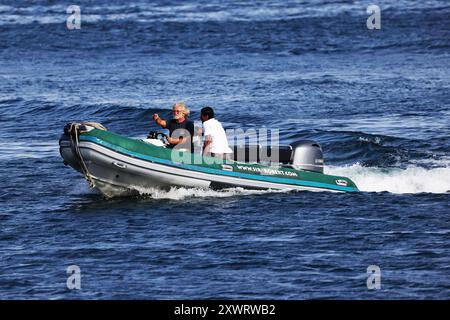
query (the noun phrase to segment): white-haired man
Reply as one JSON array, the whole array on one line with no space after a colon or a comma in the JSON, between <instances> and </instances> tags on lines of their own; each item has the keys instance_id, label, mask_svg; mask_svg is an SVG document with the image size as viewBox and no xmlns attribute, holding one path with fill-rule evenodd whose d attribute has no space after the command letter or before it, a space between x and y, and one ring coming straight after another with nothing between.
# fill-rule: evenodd
<instances>
[{"instance_id":1,"label":"white-haired man","mask_svg":"<svg viewBox=\"0 0 450 320\"><path fill-rule=\"evenodd\" d=\"M171 147L178 145L181 147L184 146L193 153L193 145L192 141L194 134L194 126L193 122L187 119L189 115L190 111L183 102L178 102L173 105L172 111L173 113L173 118L169 121L160 118L158 114L153 114L153 120L161 127L169 130L169 135L167 139ZM172 135L176 131L178 132L174 138ZM184 130L184 134L182 131L180 135L180 130Z\"/></svg>"}]
</instances>

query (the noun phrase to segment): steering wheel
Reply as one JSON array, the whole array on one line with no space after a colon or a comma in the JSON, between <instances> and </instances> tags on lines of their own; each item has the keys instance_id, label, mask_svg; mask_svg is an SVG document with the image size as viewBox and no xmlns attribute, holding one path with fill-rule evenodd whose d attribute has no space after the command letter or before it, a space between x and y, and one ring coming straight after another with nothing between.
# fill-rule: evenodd
<instances>
[{"instance_id":1,"label":"steering wheel","mask_svg":"<svg viewBox=\"0 0 450 320\"><path fill-rule=\"evenodd\" d=\"M147 139L155 139L164 140L162 139L167 138L167 135L161 132L154 131L150 131L147 137Z\"/></svg>"}]
</instances>

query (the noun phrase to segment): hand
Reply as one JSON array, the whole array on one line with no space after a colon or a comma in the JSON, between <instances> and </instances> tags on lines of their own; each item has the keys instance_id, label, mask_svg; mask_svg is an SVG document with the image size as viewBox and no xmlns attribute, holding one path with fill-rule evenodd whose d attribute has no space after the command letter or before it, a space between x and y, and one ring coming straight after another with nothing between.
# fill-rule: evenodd
<instances>
[{"instance_id":1,"label":"hand","mask_svg":"<svg viewBox=\"0 0 450 320\"><path fill-rule=\"evenodd\" d=\"M181 140L182 138L172 138L168 136L165 137L169 144L176 145L182 142L182 140Z\"/></svg>"},{"instance_id":2,"label":"hand","mask_svg":"<svg viewBox=\"0 0 450 320\"><path fill-rule=\"evenodd\" d=\"M168 136L167 136L165 137L168 142L168 143L173 145L175 141L176 140Z\"/></svg>"},{"instance_id":3,"label":"hand","mask_svg":"<svg viewBox=\"0 0 450 320\"><path fill-rule=\"evenodd\" d=\"M155 113L152 117L154 119L152 120L158 121L156 120L160 119L159 115Z\"/></svg>"}]
</instances>

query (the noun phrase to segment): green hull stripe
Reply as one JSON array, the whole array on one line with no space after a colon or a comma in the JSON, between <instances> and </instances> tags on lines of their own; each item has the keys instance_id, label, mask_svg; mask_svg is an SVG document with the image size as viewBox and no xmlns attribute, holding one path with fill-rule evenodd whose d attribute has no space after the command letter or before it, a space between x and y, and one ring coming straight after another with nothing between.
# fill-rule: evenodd
<instances>
[{"instance_id":1,"label":"green hull stripe","mask_svg":"<svg viewBox=\"0 0 450 320\"><path fill-rule=\"evenodd\" d=\"M131 156L138 159L145 160L180 168L194 171L198 171L218 175L230 176L252 180L256 180L283 184L296 185L336 190L350 192L355 192L359 191L357 188L340 186L317 182L301 180L301 181L291 179L254 175L229 171L225 171L198 166L186 164L177 163L167 160L134 152L116 145L112 144L93 136L80 135L80 140L85 141L90 141L122 154Z\"/></svg>"}]
</instances>

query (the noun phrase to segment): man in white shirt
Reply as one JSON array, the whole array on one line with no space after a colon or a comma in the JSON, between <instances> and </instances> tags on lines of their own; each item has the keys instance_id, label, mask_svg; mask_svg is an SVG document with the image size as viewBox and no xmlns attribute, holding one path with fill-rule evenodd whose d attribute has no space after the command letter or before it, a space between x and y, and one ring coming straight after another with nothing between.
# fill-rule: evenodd
<instances>
[{"instance_id":1,"label":"man in white shirt","mask_svg":"<svg viewBox=\"0 0 450 320\"><path fill-rule=\"evenodd\" d=\"M232 151L229 147L228 142L225 131L221 123L214 118L214 110L210 107L205 107L201 109L201 119L203 123L203 132L205 139L203 149L203 155L207 156L211 156L224 159L230 159L231 157Z\"/></svg>"}]
</instances>

